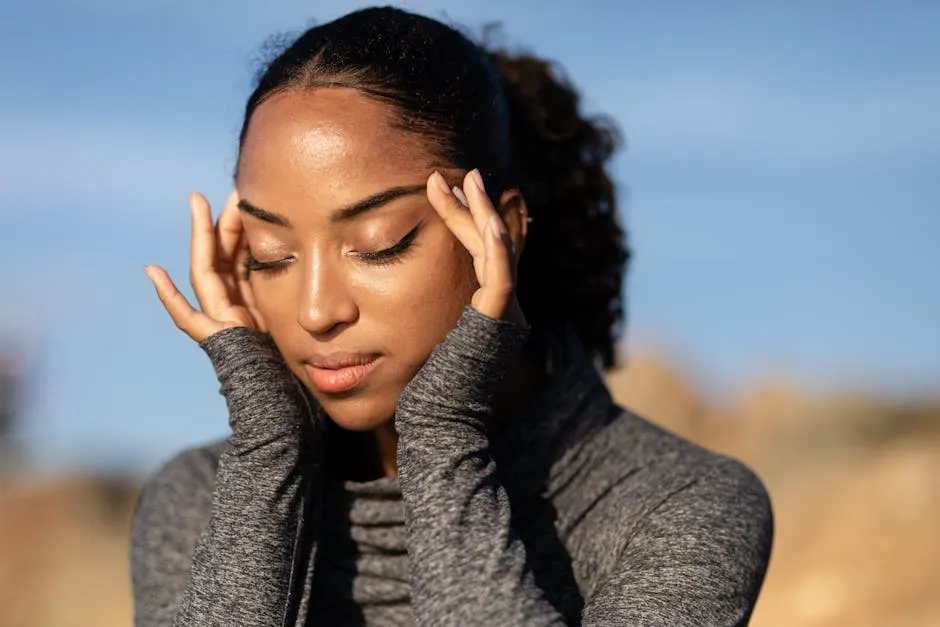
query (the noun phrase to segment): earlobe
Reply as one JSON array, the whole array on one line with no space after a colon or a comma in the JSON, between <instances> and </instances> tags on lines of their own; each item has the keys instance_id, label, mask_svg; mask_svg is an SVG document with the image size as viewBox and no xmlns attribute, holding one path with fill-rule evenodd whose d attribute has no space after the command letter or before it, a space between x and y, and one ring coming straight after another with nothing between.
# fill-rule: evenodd
<instances>
[{"instance_id":1,"label":"earlobe","mask_svg":"<svg viewBox=\"0 0 940 627\"><path fill-rule=\"evenodd\" d=\"M517 262L524 248L530 220L526 203L519 189L514 188L503 192L500 201L499 212L505 224L513 242Z\"/></svg>"}]
</instances>

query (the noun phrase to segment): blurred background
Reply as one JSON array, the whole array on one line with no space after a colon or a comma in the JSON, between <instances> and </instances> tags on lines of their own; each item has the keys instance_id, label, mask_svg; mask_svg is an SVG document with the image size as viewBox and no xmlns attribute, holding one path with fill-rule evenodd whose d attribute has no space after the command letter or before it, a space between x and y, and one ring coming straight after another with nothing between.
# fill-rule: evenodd
<instances>
[{"instance_id":1,"label":"blurred background","mask_svg":"<svg viewBox=\"0 0 940 627\"><path fill-rule=\"evenodd\" d=\"M772 493L777 519L776 545L753 625L940 625L940 175L940 4L914 0L894 2L591 2L477 0L460 3L413 1L402 6L479 31L490 21L502 22L505 43L557 60L584 96L585 110L615 117L628 141L614 166L635 258L628 278L629 316L622 368L609 377L617 399L641 414L707 446L742 458L760 474ZM241 112L265 38L338 16L365 3L325 0L319 2L36 0L5 4L0 27L0 263L0 627L124 626L132 623L127 557L128 522L141 480L177 450L224 436L227 416L212 369L200 350L171 325L142 270L145 263L161 263L183 284L188 271L188 192L198 188L220 205L229 189Z\"/></svg>"}]
</instances>

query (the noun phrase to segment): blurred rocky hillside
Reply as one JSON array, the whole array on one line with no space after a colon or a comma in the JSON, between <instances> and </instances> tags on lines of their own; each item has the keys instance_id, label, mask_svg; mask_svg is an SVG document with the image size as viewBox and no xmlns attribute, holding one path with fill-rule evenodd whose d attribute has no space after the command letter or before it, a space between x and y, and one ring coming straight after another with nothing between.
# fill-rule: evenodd
<instances>
[{"instance_id":1,"label":"blurred rocky hillside","mask_svg":"<svg viewBox=\"0 0 940 627\"><path fill-rule=\"evenodd\" d=\"M707 447L739 457L757 471L769 489L775 509L776 537L770 568L751 624L760 627L795 626L940 626L940 385L936 398L893 402L864 393L805 394L782 383L766 382L723 404L706 398L682 372L655 355L633 358L629 368L610 376L610 387L620 403Z\"/></svg>"},{"instance_id":2,"label":"blurred rocky hillside","mask_svg":"<svg viewBox=\"0 0 940 627\"><path fill-rule=\"evenodd\" d=\"M923 626L940 624L940 441L940 397L907 402L889 401L864 394L807 394L778 383L762 384L730 401L718 402L696 388L691 378L662 358L641 355L609 378L614 395L624 406L708 447L741 458L761 475L771 492L778 524L772 564L752 624L759 627L805 625L850 626ZM137 493L133 479L120 477L64 477L27 480L8 469L0 484L0 627L123 627L132 624L127 551L128 524Z\"/></svg>"}]
</instances>

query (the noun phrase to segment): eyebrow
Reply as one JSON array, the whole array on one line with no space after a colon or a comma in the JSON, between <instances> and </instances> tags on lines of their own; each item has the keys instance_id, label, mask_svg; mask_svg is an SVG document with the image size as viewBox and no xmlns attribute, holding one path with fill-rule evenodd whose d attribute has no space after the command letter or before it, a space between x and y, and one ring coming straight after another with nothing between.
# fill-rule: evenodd
<instances>
[{"instance_id":1,"label":"eyebrow","mask_svg":"<svg viewBox=\"0 0 940 627\"><path fill-rule=\"evenodd\" d=\"M244 199L240 199L237 206L242 212L246 213L259 220L282 227L291 228L290 221L286 218L275 213L270 212L256 206Z\"/></svg>"},{"instance_id":2,"label":"eyebrow","mask_svg":"<svg viewBox=\"0 0 940 627\"><path fill-rule=\"evenodd\" d=\"M426 190L426 184L393 187L365 198L350 205L333 211L330 217L331 222L345 222L357 217L364 213L402 197L415 194ZM238 203L239 209L257 219L280 227L293 228L290 222L286 217L261 208L244 199L240 199Z\"/></svg>"}]
</instances>

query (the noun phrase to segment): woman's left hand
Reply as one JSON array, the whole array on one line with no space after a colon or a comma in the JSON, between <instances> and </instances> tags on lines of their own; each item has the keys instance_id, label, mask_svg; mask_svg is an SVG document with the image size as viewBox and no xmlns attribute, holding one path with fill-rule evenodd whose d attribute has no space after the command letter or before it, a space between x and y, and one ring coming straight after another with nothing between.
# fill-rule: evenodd
<instances>
[{"instance_id":1,"label":"woman's left hand","mask_svg":"<svg viewBox=\"0 0 940 627\"><path fill-rule=\"evenodd\" d=\"M516 258L512 239L504 223L485 193L481 176L478 170L473 170L465 175L462 192L470 209L454 194L459 188L452 189L439 171L432 174L427 181L427 194L431 204L453 234L471 254L479 287L472 297L471 306L480 313L491 318L522 324L526 322L516 297L515 283L516 277Z\"/></svg>"}]
</instances>

